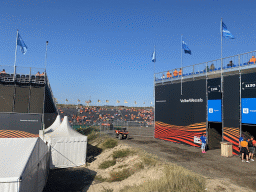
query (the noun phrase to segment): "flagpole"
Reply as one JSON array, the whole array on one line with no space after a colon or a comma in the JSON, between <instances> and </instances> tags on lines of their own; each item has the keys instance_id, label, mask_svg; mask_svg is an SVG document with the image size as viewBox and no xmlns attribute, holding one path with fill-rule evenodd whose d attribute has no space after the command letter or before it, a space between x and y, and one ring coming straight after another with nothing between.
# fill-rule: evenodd
<instances>
[{"instance_id":1,"label":"flagpole","mask_svg":"<svg viewBox=\"0 0 256 192\"><path fill-rule=\"evenodd\" d=\"M182 33L181 35L181 70L180 68L181 72L181 96L182 94L182 76L183 70L182 72L183 69L182 68L183 60L182 62L183 57L182 50Z\"/></svg>"},{"instance_id":2,"label":"flagpole","mask_svg":"<svg viewBox=\"0 0 256 192\"><path fill-rule=\"evenodd\" d=\"M222 89L223 85L222 87L223 79L222 75L223 76L222 74L223 66L222 49L223 39L222 40L223 32L223 22L221 17L221 94L223 91L223 87Z\"/></svg>"},{"instance_id":3,"label":"flagpole","mask_svg":"<svg viewBox=\"0 0 256 192\"><path fill-rule=\"evenodd\" d=\"M13 78L15 79L16 71L16 64L17 50L17 46L18 34L18 30L19 32L18 28L17 31L16 42L15 55L14 68L14 74Z\"/></svg>"}]
</instances>

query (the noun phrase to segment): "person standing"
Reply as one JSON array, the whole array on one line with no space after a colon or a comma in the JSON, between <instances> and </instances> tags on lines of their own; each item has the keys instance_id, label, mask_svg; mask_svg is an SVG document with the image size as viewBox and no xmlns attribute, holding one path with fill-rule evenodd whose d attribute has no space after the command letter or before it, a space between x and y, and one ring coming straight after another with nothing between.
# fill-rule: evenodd
<instances>
[{"instance_id":1,"label":"person standing","mask_svg":"<svg viewBox=\"0 0 256 192\"><path fill-rule=\"evenodd\" d=\"M205 149L206 145L206 135L204 132L200 138L201 142L201 147L202 153L206 153Z\"/></svg>"},{"instance_id":2,"label":"person standing","mask_svg":"<svg viewBox=\"0 0 256 192\"><path fill-rule=\"evenodd\" d=\"M248 160L249 151L248 146L248 142L245 140L241 141L241 145L240 143L241 147L242 159L242 162L245 162L244 157L246 157L246 163L250 163Z\"/></svg>"},{"instance_id":3,"label":"person standing","mask_svg":"<svg viewBox=\"0 0 256 192\"><path fill-rule=\"evenodd\" d=\"M253 135L248 141L249 155L249 159L252 161L254 161L253 157L254 155L255 149L254 145L255 147L255 141L253 137Z\"/></svg>"}]
</instances>

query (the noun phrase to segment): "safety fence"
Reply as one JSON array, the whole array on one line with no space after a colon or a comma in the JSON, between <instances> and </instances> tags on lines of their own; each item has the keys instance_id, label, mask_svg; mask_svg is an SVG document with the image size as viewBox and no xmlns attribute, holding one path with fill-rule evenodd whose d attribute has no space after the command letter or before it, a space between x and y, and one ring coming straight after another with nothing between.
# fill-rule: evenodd
<instances>
[{"instance_id":1,"label":"safety fence","mask_svg":"<svg viewBox=\"0 0 256 192\"><path fill-rule=\"evenodd\" d=\"M155 83L159 83L169 81L173 81L182 79L199 77L202 76L206 76L215 73L228 72L237 70L247 68L255 67L256 59L255 60L256 51L251 51L253 52L249 52L219 59L202 63L197 64L188 66L181 68L174 69L158 73L155 73Z\"/></svg>"},{"instance_id":2,"label":"safety fence","mask_svg":"<svg viewBox=\"0 0 256 192\"><path fill-rule=\"evenodd\" d=\"M99 128L101 133L105 133L114 136L116 136L115 131L117 129L127 128L125 129L129 132L129 136L132 137L132 136L149 137L154 137L154 123L152 120L151 122L147 121L113 121L113 123L111 124L103 124L105 123L100 124L100 128Z\"/></svg>"}]
</instances>

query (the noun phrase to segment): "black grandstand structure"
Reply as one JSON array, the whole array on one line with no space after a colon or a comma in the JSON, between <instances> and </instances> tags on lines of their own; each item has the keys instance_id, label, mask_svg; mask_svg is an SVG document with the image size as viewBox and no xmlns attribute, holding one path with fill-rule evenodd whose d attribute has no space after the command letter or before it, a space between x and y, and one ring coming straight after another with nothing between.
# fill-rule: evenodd
<instances>
[{"instance_id":1,"label":"black grandstand structure","mask_svg":"<svg viewBox=\"0 0 256 192\"><path fill-rule=\"evenodd\" d=\"M0 137L37 137L40 130L51 125L55 119L57 115L57 110L53 95L47 75L45 72L45 69L30 68L20 67L16 67L16 72L14 75L14 67L6 66L0 66L0 123ZM37 71L41 71L41 75L36 75Z\"/></svg>"}]
</instances>

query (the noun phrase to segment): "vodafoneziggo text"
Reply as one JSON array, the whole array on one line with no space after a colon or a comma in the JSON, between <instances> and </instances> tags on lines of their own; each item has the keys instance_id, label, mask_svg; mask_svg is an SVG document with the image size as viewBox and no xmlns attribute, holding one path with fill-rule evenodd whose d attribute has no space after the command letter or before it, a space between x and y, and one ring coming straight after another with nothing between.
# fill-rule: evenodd
<instances>
[{"instance_id":1,"label":"vodafoneziggo text","mask_svg":"<svg viewBox=\"0 0 256 192\"><path fill-rule=\"evenodd\" d=\"M186 103L197 102L203 102L203 99L202 98L198 99L188 98L190 99L180 99L181 104L182 103Z\"/></svg>"}]
</instances>

